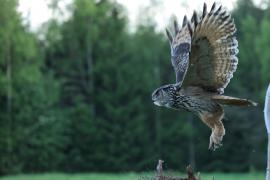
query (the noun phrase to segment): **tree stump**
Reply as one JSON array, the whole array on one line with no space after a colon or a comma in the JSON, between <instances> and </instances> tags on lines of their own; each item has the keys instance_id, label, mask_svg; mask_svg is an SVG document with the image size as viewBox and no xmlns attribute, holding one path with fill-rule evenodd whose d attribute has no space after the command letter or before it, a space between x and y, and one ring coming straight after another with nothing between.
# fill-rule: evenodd
<instances>
[{"instance_id":1,"label":"tree stump","mask_svg":"<svg viewBox=\"0 0 270 180\"><path fill-rule=\"evenodd\" d=\"M162 165L164 161L163 160L159 160L157 166L156 171L157 169L157 172L155 178L152 180L201 180L198 174L197 176L194 175L192 167L189 164L186 169L187 175L187 177L186 178L180 177L175 177L167 176L163 175L163 165Z\"/></svg>"}]
</instances>

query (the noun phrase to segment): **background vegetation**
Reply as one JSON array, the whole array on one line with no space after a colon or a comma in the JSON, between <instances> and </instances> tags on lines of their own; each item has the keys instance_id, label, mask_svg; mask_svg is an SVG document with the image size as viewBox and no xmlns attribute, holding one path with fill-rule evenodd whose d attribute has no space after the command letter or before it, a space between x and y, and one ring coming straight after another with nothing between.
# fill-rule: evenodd
<instances>
[{"instance_id":1,"label":"background vegetation","mask_svg":"<svg viewBox=\"0 0 270 180\"><path fill-rule=\"evenodd\" d=\"M3 180L148 180L153 179L154 174L152 173L123 173L119 174L113 173L114 174L104 173L94 173L86 174L82 173L78 174L70 174L50 173L47 173L43 174L35 174L21 175L5 176L1 178L0 179ZM215 179L222 180L233 180L237 179L254 180L264 180L266 176L262 173L208 173L201 173L201 176L203 180L213 180L213 176ZM173 177L183 177L187 175L185 175L177 173L173 173Z\"/></svg>"},{"instance_id":2,"label":"background vegetation","mask_svg":"<svg viewBox=\"0 0 270 180\"><path fill-rule=\"evenodd\" d=\"M226 108L227 119L224 123L227 129L223 147L214 152L207 150L210 130L194 116L183 111L178 112L163 108L154 107L151 101L151 94L154 89L162 84L175 81L169 58L169 46L164 34L155 31L155 24L146 18L138 26L134 32L130 32L127 23L127 15L123 6L108 0L75 0L70 8L71 18L61 23L53 18L43 25L41 34L31 32L28 25L23 24L23 20L17 10L17 0L1 0L0 13L0 161L0 174L31 173L59 171L64 172L90 172L153 171L158 158L164 159L171 169L180 170L190 163L202 172L215 171L243 171L264 170L266 166L266 146L267 138L262 114L264 94L270 78L270 7L263 8L255 7L251 0L239 0L233 14L238 30L237 34L240 49L238 69L226 91L228 95L250 98L260 103L258 108ZM55 12L59 11L55 0L51 7Z\"/></svg>"}]
</instances>

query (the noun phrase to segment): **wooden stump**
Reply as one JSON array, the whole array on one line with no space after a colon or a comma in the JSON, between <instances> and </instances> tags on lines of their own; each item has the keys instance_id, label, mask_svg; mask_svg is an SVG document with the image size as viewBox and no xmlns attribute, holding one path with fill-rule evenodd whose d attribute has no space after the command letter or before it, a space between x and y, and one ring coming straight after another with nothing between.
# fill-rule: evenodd
<instances>
[{"instance_id":1,"label":"wooden stump","mask_svg":"<svg viewBox=\"0 0 270 180\"><path fill-rule=\"evenodd\" d=\"M186 170L187 174L187 177L183 178L184 177L175 177L167 176L163 175L163 165L162 165L164 161L163 160L159 160L158 163L157 167L156 170L157 168L157 173L154 179L155 180L201 180L198 174L197 176L194 175L192 167L190 166L191 165L187 166Z\"/></svg>"}]
</instances>

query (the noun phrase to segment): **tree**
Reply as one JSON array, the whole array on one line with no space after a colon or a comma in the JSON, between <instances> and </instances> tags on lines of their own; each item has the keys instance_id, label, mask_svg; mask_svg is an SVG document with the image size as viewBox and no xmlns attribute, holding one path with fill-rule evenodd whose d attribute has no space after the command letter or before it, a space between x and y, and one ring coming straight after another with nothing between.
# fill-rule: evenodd
<instances>
[{"instance_id":1,"label":"tree","mask_svg":"<svg viewBox=\"0 0 270 180\"><path fill-rule=\"evenodd\" d=\"M48 134L52 133L50 126L55 119L55 115L54 106L57 102L57 83L52 79L50 75L44 75L40 72L42 64L42 54L38 49L38 45L37 40L34 34L29 32L28 28L22 24L22 20L17 10L17 0L2 1L0 17L1 21L0 40L0 56L2 57L0 63L1 68L0 75L1 91L0 89L1 105L0 115L1 121L1 138L0 142L1 164L0 174L21 172L30 168L34 171L39 167L46 169L39 160L44 156L50 156L48 152L53 150L54 147L45 151L39 151L45 147L50 147L51 143L55 142L53 138L57 141L57 136L49 136ZM33 159L38 161L35 166L31 165ZM55 135L58 133L54 130Z\"/></svg>"}]
</instances>

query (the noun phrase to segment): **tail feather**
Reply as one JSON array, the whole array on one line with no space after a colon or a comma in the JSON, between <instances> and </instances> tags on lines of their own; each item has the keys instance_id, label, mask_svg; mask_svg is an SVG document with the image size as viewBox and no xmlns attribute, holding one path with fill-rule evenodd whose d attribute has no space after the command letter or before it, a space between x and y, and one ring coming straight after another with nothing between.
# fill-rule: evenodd
<instances>
[{"instance_id":1,"label":"tail feather","mask_svg":"<svg viewBox=\"0 0 270 180\"><path fill-rule=\"evenodd\" d=\"M233 97L221 95L216 95L212 97L213 100L221 104L226 105L243 106L256 106L259 104L255 102L247 99L244 99Z\"/></svg>"}]
</instances>

